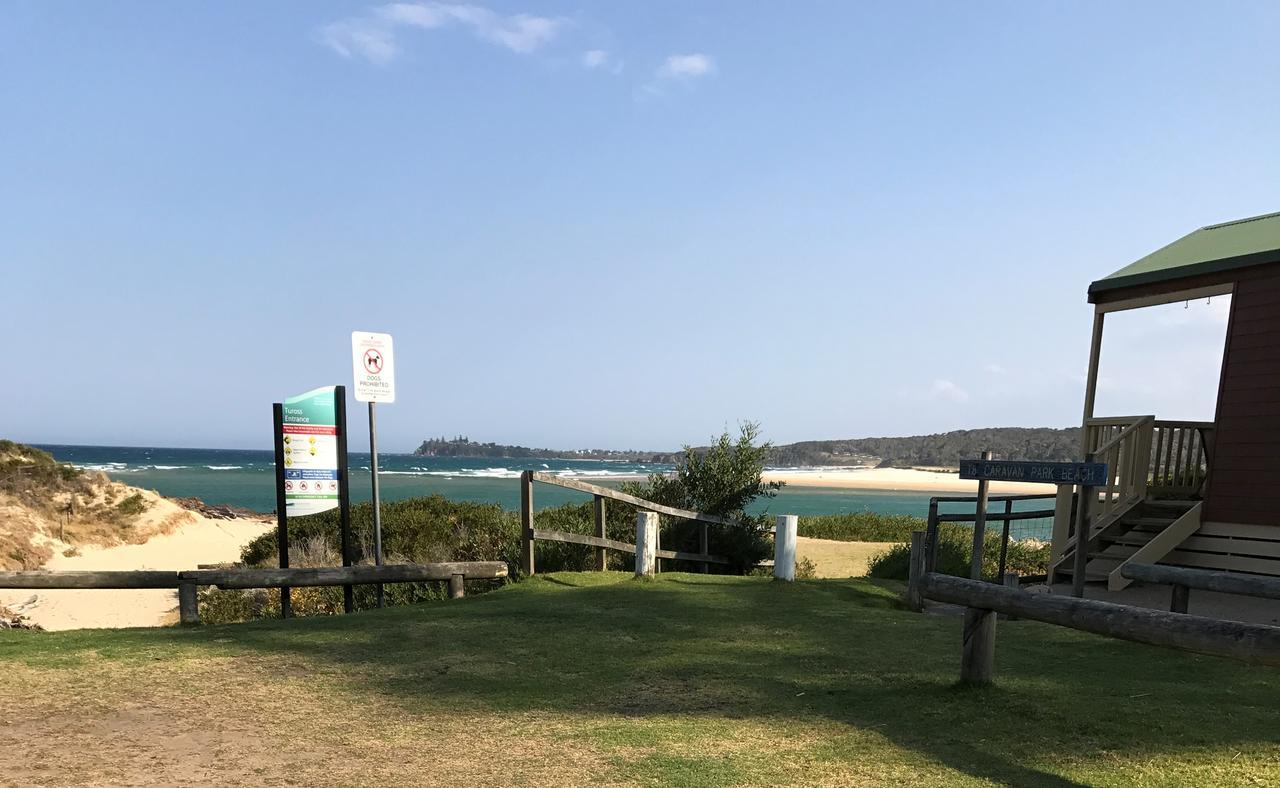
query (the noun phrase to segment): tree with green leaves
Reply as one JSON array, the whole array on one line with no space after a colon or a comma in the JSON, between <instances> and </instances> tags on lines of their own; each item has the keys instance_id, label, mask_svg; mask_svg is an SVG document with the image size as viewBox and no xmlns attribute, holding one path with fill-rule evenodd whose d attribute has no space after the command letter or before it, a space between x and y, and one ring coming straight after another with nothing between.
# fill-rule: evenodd
<instances>
[{"instance_id":1,"label":"tree with green leaves","mask_svg":"<svg viewBox=\"0 0 1280 788\"><path fill-rule=\"evenodd\" d=\"M712 526L710 532L711 553L725 555L730 560L729 571L744 574L772 552L768 514L749 515L746 510L755 500L774 497L784 483L762 481L766 458L772 447L769 442L757 443L760 433L757 422L741 422L736 439L727 429L706 448L684 447L673 474L654 473L644 482L631 482L622 486L624 492L665 505L692 510L737 521L734 526ZM663 517L662 540L664 548L697 553L700 526L696 523Z\"/></svg>"}]
</instances>

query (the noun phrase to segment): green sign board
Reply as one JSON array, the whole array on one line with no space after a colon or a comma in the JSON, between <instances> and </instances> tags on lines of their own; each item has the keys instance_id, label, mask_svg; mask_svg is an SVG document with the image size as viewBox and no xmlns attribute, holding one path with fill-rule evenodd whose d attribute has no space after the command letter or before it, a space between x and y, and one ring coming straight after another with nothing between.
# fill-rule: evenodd
<instances>
[{"instance_id":1,"label":"green sign board","mask_svg":"<svg viewBox=\"0 0 1280 788\"><path fill-rule=\"evenodd\" d=\"M296 516L319 513L339 506L340 487L336 408L336 386L320 388L286 399L283 404L282 440L284 448L284 468L283 481L287 516Z\"/></svg>"}]
</instances>

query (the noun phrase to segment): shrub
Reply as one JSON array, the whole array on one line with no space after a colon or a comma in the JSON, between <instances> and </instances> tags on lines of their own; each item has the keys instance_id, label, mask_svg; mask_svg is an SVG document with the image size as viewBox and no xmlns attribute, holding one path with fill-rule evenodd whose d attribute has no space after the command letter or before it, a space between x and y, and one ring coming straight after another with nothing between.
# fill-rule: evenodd
<instances>
[{"instance_id":1,"label":"shrub","mask_svg":"<svg viewBox=\"0 0 1280 788\"><path fill-rule=\"evenodd\" d=\"M945 523L940 525L935 567L939 573L963 577L969 577L974 531L969 527ZM1051 550L1048 544L1033 540L1010 540L1006 558L1006 570L1025 575L1045 574ZM870 577L907 580L909 572L910 543L899 543L872 559L867 572ZM983 563L983 577L992 580L997 580L1001 535L997 533L986 533L984 540Z\"/></svg>"},{"instance_id":2,"label":"shrub","mask_svg":"<svg viewBox=\"0 0 1280 788\"><path fill-rule=\"evenodd\" d=\"M736 521L736 525L711 527L709 534L712 552L729 558L728 571L742 575L772 553L772 544L768 534L770 523L768 514L748 515L744 510L758 498L772 498L783 483L762 481L765 460L772 446L768 441L756 446L759 430L757 423L741 423L736 440L726 430L704 451L686 446L673 475L651 474L645 482L623 484L624 492L665 505L707 513ZM700 523L663 517L661 530L663 548L699 553ZM677 569L692 568L697 565L678 562Z\"/></svg>"},{"instance_id":3,"label":"shrub","mask_svg":"<svg viewBox=\"0 0 1280 788\"><path fill-rule=\"evenodd\" d=\"M927 522L922 518L906 515L893 515L865 511L853 513L800 517L798 525L798 536L845 541L896 542L909 542L912 530L926 530Z\"/></svg>"},{"instance_id":4,"label":"shrub","mask_svg":"<svg viewBox=\"0 0 1280 788\"><path fill-rule=\"evenodd\" d=\"M116 506L117 511L122 515L131 516L137 515L146 511L148 504L140 493L135 493L120 501Z\"/></svg>"}]
</instances>

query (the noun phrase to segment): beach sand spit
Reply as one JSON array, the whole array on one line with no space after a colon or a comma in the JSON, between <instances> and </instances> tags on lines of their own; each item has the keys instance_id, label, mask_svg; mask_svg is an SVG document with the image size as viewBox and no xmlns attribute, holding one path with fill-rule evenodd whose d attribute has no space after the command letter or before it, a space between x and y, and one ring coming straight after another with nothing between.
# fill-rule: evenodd
<instances>
[{"instance_id":1,"label":"beach sand spit","mask_svg":"<svg viewBox=\"0 0 1280 788\"><path fill-rule=\"evenodd\" d=\"M934 492L958 495L976 495L978 482L960 479L958 472L920 469L878 468L814 468L799 470L769 470L764 475L765 481L784 481L787 485L860 490ZM1055 493L1055 485L1018 482L990 482L990 492L1016 494Z\"/></svg>"},{"instance_id":2,"label":"beach sand spit","mask_svg":"<svg viewBox=\"0 0 1280 788\"><path fill-rule=\"evenodd\" d=\"M132 543L109 546L73 546L56 539L56 526L44 525L35 537L52 550L53 555L41 567L50 570L193 570L200 564L238 561L242 546L274 526L264 518L214 519L189 510L151 491L129 490L141 494L148 505L125 538ZM0 589L0 604L47 630L156 626L176 621L177 590L154 589L58 590Z\"/></svg>"}]
</instances>

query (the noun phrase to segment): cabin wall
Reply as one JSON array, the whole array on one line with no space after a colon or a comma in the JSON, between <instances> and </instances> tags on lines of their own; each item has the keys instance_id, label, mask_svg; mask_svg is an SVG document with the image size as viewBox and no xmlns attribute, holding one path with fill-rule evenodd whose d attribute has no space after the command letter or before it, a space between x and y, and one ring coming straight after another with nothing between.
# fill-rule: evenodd
<instances>
[{"instance_id":1,"label":"cabin wall","mask_svg":"<svg viewBox=\"0 0 1280 788\"><path fill-rule=\"evenodd\" d=\"M1218 398L1216 425L1204 517L1205 521L1280 527L1280 266L1267 266L1239 271L1233 297Z\"/></svg>"},{"instance_id":2,"label":"cabin wall","mask_svg":"<svg viewBox=\"0 0 1280 788\"><path fill-rule=\"evenodd\" d=\"M1240 270L1235 286L1218 397L1215 437L1213 442L1203 518L1204 525L1161 562L1208 569L1238 571L1280 576L1280 266Z\"/></svg>"}]
</instances>

